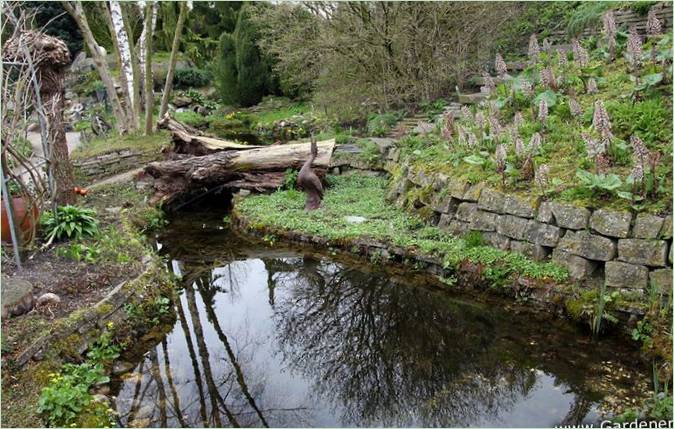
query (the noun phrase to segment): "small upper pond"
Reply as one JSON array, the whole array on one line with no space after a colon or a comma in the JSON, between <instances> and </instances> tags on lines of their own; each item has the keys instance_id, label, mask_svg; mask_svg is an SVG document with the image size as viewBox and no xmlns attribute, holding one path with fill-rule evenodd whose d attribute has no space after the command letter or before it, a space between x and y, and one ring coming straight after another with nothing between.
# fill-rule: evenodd
<instances>
[{"instance_id":1,"label":"small upper pond","mask_svg":"<svg viewBox=\"0 0 674 429\"><path fill-rule=\"evenodd\" d=\"M139 353L136 369L112 381L121 423L128 426L488 426L519 426L540 427L601 421L600 401L627 400L648 388L647 371L636 367L637 356L612 340L593 341L574 325L516 311L512 302L471 299L442 289L428 280L376 266L363 266L338 257L275 244L271 246L238 237L222 227L222 219L204 218L196 214L182 214L158 240L174 272L181 276L184 288L177 306L177 320L166 336Z\"/></svg>"}]
</instances>

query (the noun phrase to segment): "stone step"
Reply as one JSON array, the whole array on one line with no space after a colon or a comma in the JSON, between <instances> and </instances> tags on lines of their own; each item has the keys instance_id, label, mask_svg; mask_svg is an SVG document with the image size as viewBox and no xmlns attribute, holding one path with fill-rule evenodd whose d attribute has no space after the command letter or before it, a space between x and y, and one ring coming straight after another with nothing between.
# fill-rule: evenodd
<instances>
[{"instance_id":1,"label":"stone step","mask_svg":"<svg viewBox=\"0 0 674 429\"><path fill-rule=\"evenodd\" d=\"M489 95L479 92L481 93L465 94L460 94L459 97L459 101L463 104L477 104L482 101L486 99Z\"/></svg>"}]
</instances>

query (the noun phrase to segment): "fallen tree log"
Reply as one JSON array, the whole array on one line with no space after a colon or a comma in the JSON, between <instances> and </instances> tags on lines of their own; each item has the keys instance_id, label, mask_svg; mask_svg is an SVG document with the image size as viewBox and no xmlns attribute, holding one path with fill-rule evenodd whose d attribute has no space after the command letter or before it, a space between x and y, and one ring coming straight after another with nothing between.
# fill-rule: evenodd
<instances>
[{"instance_id":1,"label":"fallen tree log","mask_svg":"<svg viewBox=\"0 0 674 429\"><path fill-rule=\"evenodd\" d=\"M177 200L196 191L207 192L216 187L248 189L260 192L273 190L282 186L286 169L300 168L310 155L310 143L301 143L297 144L276 145L240 150L232 148L206 155L151 163L145 167L143 175L147 178L154 190L153 203L170 205ZM332 140L317 142L318 154L312 165L319 175L324 175L330 164L336 141Z\"/></svg>"},{"instance_id":2,"label":"fallen tree log","mask_svg":"<svg viewBox=\"0 0 674 429\"><path fill-rule=\"evenodd\" d=\"M236 142L220 139L207 135L201 131L188 125L179 122L170 117L168 113L158 121L157 125L159 129L165 129L171 132L173 144L173 152L179 154L185 154L201 156L227 150L246 150L267 147L261 146L241 144Z\"/></svg>"}]
</instances>

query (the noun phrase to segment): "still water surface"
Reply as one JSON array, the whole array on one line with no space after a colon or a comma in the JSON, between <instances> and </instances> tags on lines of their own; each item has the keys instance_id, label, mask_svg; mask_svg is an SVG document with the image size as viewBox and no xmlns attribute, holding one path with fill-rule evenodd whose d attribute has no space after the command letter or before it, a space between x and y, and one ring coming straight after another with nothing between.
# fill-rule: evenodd
<instances>
[{"instance_id":1,"label":"still water surface","mask_svg":"<svg viewBox=\"0 0 674 429\"><path fill-rule=\"evenodd\" d=\"M450 293L412 276L400 276L382 267L366 267L304 250L249 242L221 227L221 221L192 214L174 222L158 240L174 272L182 277L183 289L177 307L177 321L167 335L141 353L136 368L115 381L113 388L122 425L133 426L187 427L306 426L330 427L355 426L518 426L539 427L599 421L597 405L607 392L628 392L642 374L634 370L629 378L612 378L606 387L605 364L627 368L634 356L609 341L594 342L572 325L506 311L504 303L480 302Z\"/></svg>"}]
</instances>

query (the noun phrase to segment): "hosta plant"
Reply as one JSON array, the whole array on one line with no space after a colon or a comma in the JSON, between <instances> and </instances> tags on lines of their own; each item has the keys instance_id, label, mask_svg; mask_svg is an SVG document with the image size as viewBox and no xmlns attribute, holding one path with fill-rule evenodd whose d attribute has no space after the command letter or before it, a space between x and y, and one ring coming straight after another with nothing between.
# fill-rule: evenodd
<instances>
[{"instance_id":1,"label":"hosta plant","mask_svg":"<svg viewBox=\"0 0 674 429\"><path fill-rule=\"evenodd\" d=\"M95 210L80 207L71 205L57 207L55 215L52 211L47 212L41 220L41 224L49 241L56 239L58 240L66 238L71 239L80 239L87 236L95 236L98 232L98 222L95 218L96 214Z\"/></svg>"}]
</instances>

